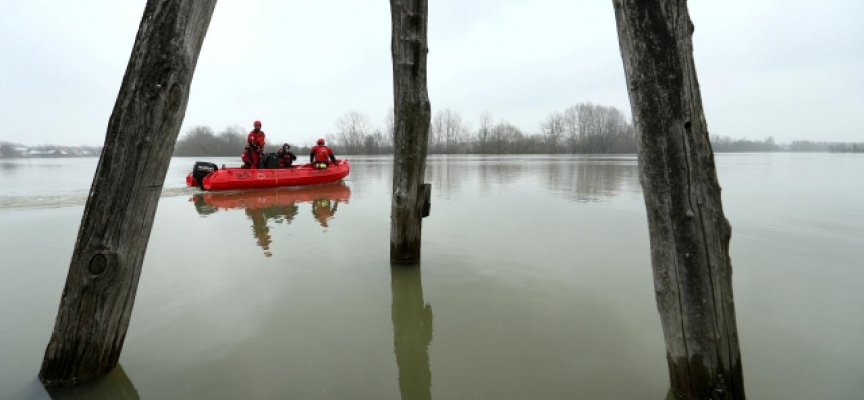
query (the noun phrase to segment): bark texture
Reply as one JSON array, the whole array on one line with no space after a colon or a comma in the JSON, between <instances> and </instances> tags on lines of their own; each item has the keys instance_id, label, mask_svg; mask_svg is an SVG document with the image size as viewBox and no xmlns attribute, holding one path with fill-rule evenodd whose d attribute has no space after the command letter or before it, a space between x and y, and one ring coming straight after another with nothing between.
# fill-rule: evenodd
<instances>
[{"instance_id":1,"label":"bark texture","mask_svg":"<svg viewBox=\"0 0 864 400\"><path fill-rule=\"evenodd\" d=\"M148 0L130 59L108 126L105 144L87 202L52 335L46 350L39 376L45 385L72 384L92 379L105 374L117 365L128 327L144 257L168 165L185 112L191 83L198 56L217 0Z\"/></svg>"},{"instance_id":2,"label":"bark texture","mask_svg":"<svg viewBox=\"0 0 864 400\"><path fill-rule=\"evenodd\" d=\"M427 37L428 5L427 0L391 0L393 77L394 81L394 158L390 245L391 261L395 263L410 263L420 261L422 219L424 206L424 180L431 113L427 87L427 60L428 46Z\"/></svg>"},{"instance_id":3,"label":"bark texture","mask_svg":"<svg viewBox=\"0 0 864 400\"><path fill-rule=\"evenodd\" d=\"M431 184L427 183L423 184L422 207L422 212L421 217L424 218L429 216L431 212Z\"/></svg>"},{"instance_id":4,"label":"bark texture","mask_svg":"<svg viewBox=\"0 0 864 400\"><path fill-rule=\"evenodd\" d=\"M692 36L694 28L689 16L686 0L614 0L620 47L629 91L634 123L639 139L639 157L640 175L648 217L656 296L665 338L672 391L681 399L745 399L732 286L732 269L728 251L731 229L722 209L721 194L709 139L693 57Z\"/></svg>"}]
</instances>

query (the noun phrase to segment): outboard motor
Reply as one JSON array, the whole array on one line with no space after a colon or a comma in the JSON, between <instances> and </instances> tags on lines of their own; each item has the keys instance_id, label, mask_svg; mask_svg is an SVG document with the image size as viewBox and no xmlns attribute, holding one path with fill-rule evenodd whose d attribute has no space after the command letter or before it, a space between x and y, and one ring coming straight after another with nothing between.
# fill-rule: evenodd
<instances>
[{"instance_id":1,"label":"outboard motor","mask_svg":"<svg viewBox=\"0 0 864 400\"><path fill-rule=\"evenodd\" d=\"M193 167L192 176L196 181L201 189L204 190L203 185L203 181L206 176L213 172L217 171L218 169L217 165L212 163L197 161Z\"/></svg>"}]
</instances>

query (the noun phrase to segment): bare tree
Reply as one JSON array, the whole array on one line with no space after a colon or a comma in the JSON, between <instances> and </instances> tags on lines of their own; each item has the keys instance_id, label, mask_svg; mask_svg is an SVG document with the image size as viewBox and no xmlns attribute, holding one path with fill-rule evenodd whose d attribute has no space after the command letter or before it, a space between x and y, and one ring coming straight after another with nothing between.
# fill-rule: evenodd
<instances>
[{"instance_id":1,"label":"bare tree","mask_svg":"<svg viewBox=\"0 0 864 400\"><path fill-rule=\"evenodd\" d=\"M431 153L442 153L444 148L443 142L444 143L442 131L443 131L443 125L441 116L440 112L436 116L431 119L429 128L428 151Z\"/></svg>"},{"instance_id":2,"label":"bare tree","mask_svg":"<svg viewBox=\"0 0 864 400\"><path fill-rule=\"evenodd\" d=\"M438 110L432 122L430 131L435 141L438 152L450 154L454 153L464 142L468 135L469 128L465 123L461 115L453 110L448 109Z\"/></svg>"},{"instance_id":3,"label":"bare tree","mask_svg":"<svg viewBox=\"0 0 864 400\"><path fill-rule=\"evenodd\" d=\"M342 147L342 151L349 154L356 154L362 152L366 135L370 133L371 129L371 122L367 116L356 111L351 111L346 113L337 120L336 124L338 131L336 136L338 144Z\"/></svg>"},{"instance_id":4,"label":"bare tree","mask_svg":"<svg viewBox=\"0 0 864 400\"><path fill-rule=\"evenodd\" d=\"M212 129L207 126L194 126L187 131L176 143L175 148L174 155L181 156L194 156L208 154L212 154L215 150L215 135Z\"/></svg>"},{"instance_id":5,"label":"bare tree","mask_svg":"<svg viewBox=\"0 0 864 400\"><path fill-rule=\"evenodd\" d=\"M196 126L187 131L177 142L174 151L174 156L232 156L241 154L246 143L246 131L238 125L231 125L216 135L210 127L204 126Z\"/></svg>"},{"instance_id":6,"label":"bare tree","mask_svg":"<svg viewBox=\"0 0 864 400\"><path fill-rule=\"evenodd\" d=\"M497 124L491 129L491 133L489 143L490 152L497 154L517 153L521 152L518 148L520 142L524 139L524 135L520 129L506 121L502 121Z\"/></svg>"},{"instance_id":7,"label":"bare tree","mask_svg":"<svg viewBox=\"0 0 864 400\"><path fill-rule=\"evenodd\" d=\"M480 125L477 134L477 138L478 152L481 154L487 154L489 150L488 145L489 140L493 127L492 116L489 112L485 112L481 114L480 121Z\"/></svg>"},{"instance_id":8,"label":"bare tree","mask_svg":"<svg viewBox=\"0 0 864 400\"><path fill-rule=\"evenodd\" d=\"M392 145L390 142L390 137L379 129L375 129L374 131L366 135L363 140L363 154L374 155L390 153L392 150Z\"/></svg>"},{"instance_id":9,"label":"bare tree","mask_svg":"<svg viewBox=\"0 0 864 400\"><path fill-rule=\"evenodd\" d=\"M570 106L564 112L564 134L568 151L571 153L575 153L579 137L579 106Z\"/></svg>"},{"instance_id":10,"label":"bare tree","mask_svg":"<svg viewBox=\"0 0 864 400\"><path fill-rule=\"evenodd\" d=\"M391 107L388 112L385 120L386 128L386 132L388 140L388 146L391 147L393 146L394 135L395 129L395 122L394 109Z\"/></svg>"},{"instance_id":11,"label":"bare tree","mask_svg":"<svg viewBox=\"0 0 864 400\"><path fill-rule=\"evenodd\" d=\"M13 144L6 142L0 142L0 156L5 157L12 157L15 155L14 148Z\"/></svg>"},{"instance_id":12,"label":"bare tree","mask_svg":"<svg viewBox=\"0 0 864 400\"><path fill-rule=\"evenodd\" d=\"M563 138L567 146L567 151L574 153L618 153L635 151L635 138L631 124L627 121L624 113L615 107L598 105L591 103L579 103L566 109L563 114ZM544 133L549 132L550 128L557 119L554 114L543 123Z\"/></svg>"},{"instance_id":13,"label":"bare tree","mask_svg":"<svg viewBox=\"0 0 864 400\"><path fill-rule=\"evenodd\" d=\"M550 153L555 152L558 147L563 141L565 130L565 118L563 113L553 111L541 125L541 131L546 145L549 149Z\"/></svg>"}]
</instances>

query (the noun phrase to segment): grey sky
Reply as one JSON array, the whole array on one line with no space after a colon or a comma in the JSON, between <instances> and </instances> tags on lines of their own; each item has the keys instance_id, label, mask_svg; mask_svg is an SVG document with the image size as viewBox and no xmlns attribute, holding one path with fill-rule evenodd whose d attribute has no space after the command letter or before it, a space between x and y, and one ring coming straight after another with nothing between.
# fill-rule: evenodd
<instances>
[{"instance_id":1,"label":"grey sky","mask_svg":"<svg viewBox=\"0 0 864 400\"><path fill-rule=\"evenodd\" d=\"M383 0L302 1L266 0L256 1L220 0L199 60L183 130L195 125L208 125L218 130L235 122L250 130L253 119L261 119L269 140L303 144L334 130L334 120L351 109L367 114L375 125L382 126L392 102L389 1ZM690 10L696 29L694 39L697 66L710 133L760 139L772 134L780 143L798 139L864 142L864 23L864 0L725 0L690 0ZM547 114L581 101L613 105L630 114L611 0L488 0L430 0L429 87L433 109L448 108L458 111L474 126L484 110L534 133ZM1 1L0 27L0 119L4 122L0 140L37 144L101 144L146 1L91 0L76 2L49 0Z\"/></svg>"}]
</instances>

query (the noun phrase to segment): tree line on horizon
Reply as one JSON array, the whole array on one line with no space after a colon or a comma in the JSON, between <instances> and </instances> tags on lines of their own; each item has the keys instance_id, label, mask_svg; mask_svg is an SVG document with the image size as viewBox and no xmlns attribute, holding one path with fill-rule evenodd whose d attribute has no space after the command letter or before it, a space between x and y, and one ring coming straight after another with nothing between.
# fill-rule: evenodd
<instances>
[{"instance_id":1,"label":"tree line on horizon","mask_svg":"<svg viewBox=\"0 0 864 400\"><path fill-rule=\"evenodd\" d=\"M505 120L494 122L491 113L482 114L475 128L459 113L450 109L438 110L431 119L429 141L429 154L634 154L637 150L636 134L632 124L621 110L614 107L587 103L579 103L563 110L550 113L538 126L538 132L529 133ZM393 117L392 110L388 113L383 127L375 127L367 115L350 110L335 121L335 132L323 135L336 153L350 155L374 155L393 154ZM236 124L217 133L209 127L197 126L190 129L179 139L175 148L175 156L239 156L245 145L247 131ZM864 144L857 144L798 141L782 148L771 136L762 140L734 139L729 136L712 136L711 141L714 152L769 152L786 151L819 152L838 151L861 152ZM314 139L301 144L291 144L296 155L307 155L311 149ZM266 152L275 152L283 143L269 137Z\"/></svg>"},{"instance_id":2,"label":"tree line on horizon","mask_svg":"<svg viewBox=\"0 0 864 400\"><path fill-rule=\"evenodd\" d=\"M459 113L450 109L439 109L431 119L429 139L429 154L636 154L637 140L634 127L623 112L615 107L588 103L578 103L563 110L551 112L539 125L537 132L527 132L505 120L494 121L491 114L483 113L475 127ZM393 154L393 113L390 109L382 127L375 126L367 115L350 110L335 121L335 131L323 136L338 155L376 155ZM176 142L174 156L189 157L212 156L239 158L245 147L248 131L239 125L231 125L218 132L207 126L195 126L187 130ZM762 140L734 139L730 137L711 135L713 152L841 152L864 153L864 143L839 143L804 141L795 141L787 146L779 146L771 136ZM0 157L7 158L24 156L15 150L23 145L0 141ZM292 151L300 157L308 155L314 143L314 138L302 143L290 143ZM274 136L268 136L265 152L276 152L283 143ZM47 145L30 147L35 150L50 150L67 148L69 146ZM80 146L87 149L90 155L99 155L102 147Z\"/></svg>"},{"instance_id":3,"label":"tree line on horizon","mask_svg":"<svg viewBox=\"0 0 864 400\"><path fill-rule=\"evenodd\" d=\"M539 126L539 133L528 133L505 120L494 122L490 113L483 113L478 126L475 130L460 113L448 109L439 110L433 117L430 125L429 154L547 154L588 153L593 154L636 153L635 131L623 112L613 107L583 102L562 111L552 113ZM368 116L351 110L337 120L335 132L323 135L331 147L339 154L358 155L393 154L393 113L389 112L383 127L375 127ZM179 139L175 148L174 156L239 156L245 145L247 131L234 124L217 133L211 127L199 126L191 128ZM301 145L291 144L296 154L307 154L313 144L311 140ZM266 152L276 151L283 142L268 137Z\"/></svg>"}]
</instances>

